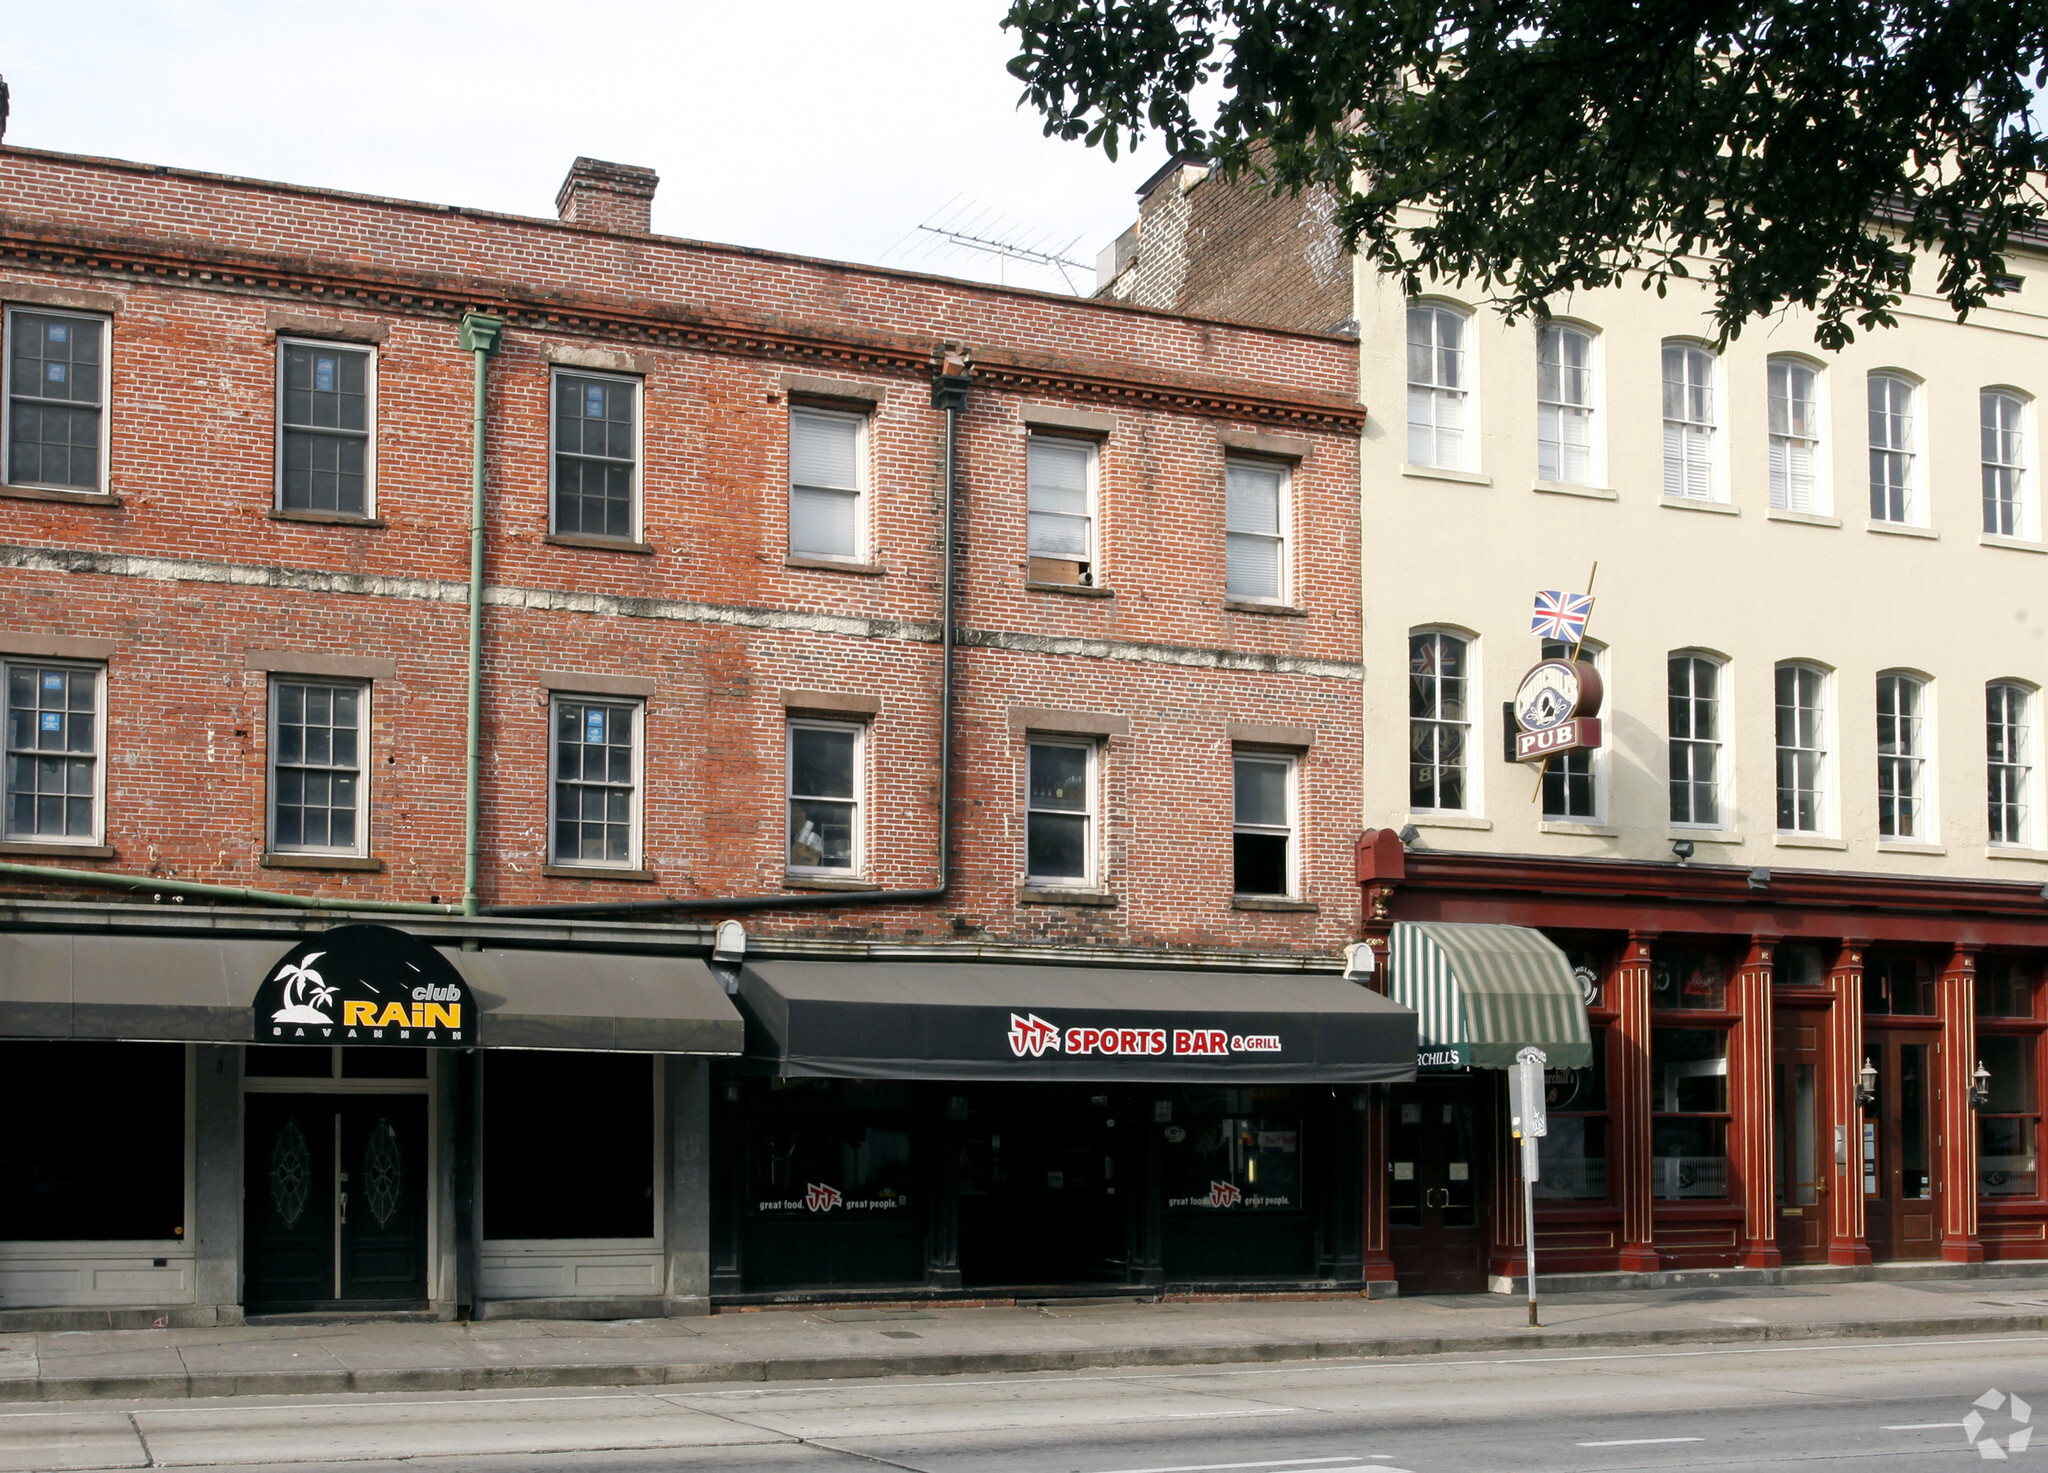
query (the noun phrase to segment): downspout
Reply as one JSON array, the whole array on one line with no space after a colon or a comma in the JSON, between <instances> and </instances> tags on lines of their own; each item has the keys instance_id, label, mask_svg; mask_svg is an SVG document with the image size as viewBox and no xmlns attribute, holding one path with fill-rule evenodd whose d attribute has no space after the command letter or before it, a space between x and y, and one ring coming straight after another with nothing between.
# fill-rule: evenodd
<instances>
[{"instance_id":1,"label":"downspout","mask_svg":"<svg viewBox=\"0 0 2048 1473\"><path fill-rule=\"evenodd\" d=\"M336 897L310 896L114 872L88 871L9 862L0 863L0 875L31 877L77 885L156 892L198 898L270 905L307 910L368 911L421 914L454 915L465 913L460 905L348 899Z\"/></svg>"},{"instance_id":2,"label":"downspout","mask_svg":"<svg viewBox=\"0 0 2048 1473\"><path fill-rule=\"evenodd\" d=\"M477 913L489 916L540 918L576 916L626 917L672 913L817 909L932 902L947 897L952 873L951 791L953 774L954 652L955 512L959 417L965 410L973 371L963 349L944 347L935 356L931 404L945 412L942 512L940 751L937 884L929 888L842 892L756 895L722 898L699 897L614 903L600 902L484 906Z\"/></svg>"},{"instance_id":3,"label":"downspout","mask_svg":"<svg viewBox=\"0 0 2048 1473\"><path fill-rule=\"evenodd\" d=\"M461 319L460 344L473 358L472 495L466 734L466 782L464 832L464 886L461 910L465 915L478 915L479 756L481 717L482 606L484 587L485 506L487 411L487 359L496 351L505 321L500 317L472 312Z\"/></svg>"}]
</instances>

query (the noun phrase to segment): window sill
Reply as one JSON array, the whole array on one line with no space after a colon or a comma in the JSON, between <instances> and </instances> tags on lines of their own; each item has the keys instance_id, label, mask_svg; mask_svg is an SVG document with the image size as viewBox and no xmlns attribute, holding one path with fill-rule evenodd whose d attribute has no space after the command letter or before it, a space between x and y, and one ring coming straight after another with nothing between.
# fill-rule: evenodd
<instances>
[{"instance_id":1,"label":"window sill","mask_svg":"<svg viewBox=\"0 0 2048 1473\"><path fill-rule=\"evenodd\" d=\"M1933 540L1938 540L1940 534L1930 528L1899 523L1871 520L1867 520L1865 524L1866 531L1883 535L1909 537Z\"/></svg>"},{"instance_id":2,"label":"window sill","mask_svg":"<svg viewBox=\"0 0 2048 1473\"><path fill-rule=\"evenodd\" d=\"M1933 856L1945 856L1948 852L1945 845L1910 840L1890 839L1879 839L1876 846L1877 852Z\"/></svg>"},{"instance_id":3,"label":"window sill","mask_svg":"<svg viewBox=\"0 0 2048 1473\"><path fill-rule=\"evenodd\" d=\"M1710 828L1687 828L1674 826L1669 829L1667 835L1668 841L1687 840L1698 843L1738 846L1744 843L1744 836L1735 831Z\"/></svg>"},{"instance_id":4,"label":"window sill","mask_svg":"<svg viewBox=\"0 0 2048 1473\"><path fill-rule=\"evenodd\" d=\"M1493 826L1492 821L1475 815L1441 814L1417 814L1411 812L1407 821L1419 828L1458 829L1462 830L1489 831Z\"/></svg>"},{"instance_id":5,"label":"window sill","mask_svg":"<svg viewBox=\"0 0 2048 1473\"><path fill-rule=\"evenodd\" d=\"M785 557L783 565L789 569L838 572L858 576L879 577L887 574L886 566L877 563L817 557L791 555Z\"/></svg>"},{"instance_id":6,"label":"window sill","mask_svg":"<svg viewBox=\"0 0 2048 1473\"><path fill-rule=\"evenodd\" d=\"M1307 618L1308 610L1298 606L1270 602L1226 599L1221 606L1227 611L1278 617Z\"/></svg>"},{"instance_id":7,"label":"window sill","mask_svg":"<svg viewBox=\"0 0 2048 1473\"><path fill-rule=\"evenodd\" d=\"M1986 847L1986 858L1995 861L2048 862L2048 849L2034 848L2024 846L1991 844Z\"/></svg>"},{"instance_id":8,"label":"window sill","mask_svg":"<svg viewBox=\"0 0 2048 1473\"><path fill-rule=\"evenodd\" d=\"M1847 841L1818 834L1780 833L1773 836L1773 847L1784 848L1842 851L1848 849Z\"/></svg>"},{"instance_id":9,"label":"window sill","mask_svg":"<svg viewBox=\"0 0 2048 1473\"><path fill-rule=\"evenodd\" d=\"M1019 904L1095 907L1116 907L1117 897L1103 888L1065 888L1028 884L1019 887L1016 898Z\"/></svg>"},{"instance_id":10,"label":"window sill","mask_svg":"<svg viewBox=\"0 0 2048 1473\"><path fill-rule=\"evenodd\" d=\"M109 492L90 492L25 485L0 485L0 497L102 506L116 508L121 505L120 498Z\"/></svg>"},{"instance_id":11,"label":"window sill","mask_svg":"<svg viewBox=\"0 0 2048 1473\"><path fill-rule=\"evenodd\" d=\"M830 892L872 892L881 890L882 886L877 882L850 876L822 875L787 872L781 885L787 890Z\"/></svg>"},{"instance_id":12,"label":"window sill","mask_svg":"<svg viewBox=\"0 0 2048 1473\"><path fill-rule=\"evenodd\" d=\"M265 852L259 858L259 865L264 868L302 870L360 872L382 872L385 866L381 859L371 856L311 853L287 853Z\"/></svg>"},{"instance_id":13,"label":"window sill","mask_svg":"<svg viewBox=\"0 0 2048 1473\"><path fill-rule=\"evenodd\" d=\"M1531 490L1538 493L1610 501L1619 501L1619 493L1612 489L1580 484L1539 479L1532 481Z\"/></svg>"},{"instance_id":14,"label":"window sill","mask_svg":"<svg viewBox=\"0 0 2048 1473\"><path fill-rule=\"evenodd\" d=\"M1577 821L1544 819L1539 822L1539 833L1583 837L1608 838L1620 837L1620 829L1613 825L1578 822Z\"/></svg>"},{"instance_id":15,"label":"window sill","mask_svg":"<svg viewBox=\"0 0 2048 1473\"><path fill-rule=\"evenodd\" d=\"M594 865L550 864L542 864L541 872L544 877L550 878L612 881L638 883L654 883L657 879L656 873L650 869L616 868Z\"/></svg>"},{"instance_id":16,"label":"window sill","mask_svg":"<svg viewBox=\"0 0 2048 1473\"><path fill-rule=\"evenodd\" d=\"M2037 554L2048 554L2048 544L2038 541L1995 534L1986 533L1979 536L1979 545Z\"/></svg>"},{"instance_id":17,"label":"window sill","mask_svg":"<svg viewBox=\"0 0 2048 1473\"><path fill-rule=\"evenodd\" d=\"M1839 529L1843 524L1839 517L1803 512L1782 508L1770 508L1766 513L1767 519L1798 524L1835 528Z\"/></svg>"},{"instance_id":18,"label":"window sill","mask_svg":"<svg viewBox=\"0 0 2048 1473\"><path fill-rule=\"evenodd\" d=\"M1288 898L1234 895L1231 901L1231 909L1240 911L1319 914L1319 908L1315 903Z\"/></svg>"},{"instance_id":19,"label":"window sill","mask_svg":"<svg viewBox=\"0 0 2048 1473\"><path fill-rule=\"evenodd\" d=\"M276 508L266 511L266 517L273 521L314 524L347 526L373 529L384 528L387 524L383 518L371 516L358 516L345 513Z\"/></svg>"},{"instance_id":20,"label":"window sill","mask_svg":"<svg viewBox=\"0 0 2048 1473\"><path fill-rule=\"evenodd\" d=\"M1492 486L1492 477L1484 474L1448 468L1403 464L1400 468L1400 473L1403 477L1479 486Z\"/></svg>"},{"instance_id":21,"label":"window sill","mask_svg":"<svg viewBox=\"0 0 2048 1473\"><path fill-rule=\"evenodd\" d=\"M0 841L0 856L63 858L85 860L102 860L116 858L115 850L111 846L32 841Z\"/></svg>"},{"instance_id":22,"label":"window sill","mask_svg":"<svg viewBox=\"0 0 2048 1473\"><path fill-rule=\"evenodd\" d=\"M1726 501L1710 500L1665 495L1660 498L1660 505L1667 509L1733 516L1740 516L1740 509Z\"/></svg>"},{"instance_id":23,"label":"window sill","mask_svg":"<svg viewBox=\"0 0 2048 1473\"><path fill-rule=\"evenodd\" d=\"M652 555L656 549L652 544L631 539L579 534L548 533L544 538L545 544L589 550L610 551L638 555Z\"/></svg>"},{"instance_id":24,"label":"window sill","mask_svg":"<svg viewBox=\"0 0 2048 1473\"><path fill-rule=\"evenodd\" d=\"M1027 592L1060 594L1085 598L1112 598L1116 595L1113 589L1104 586L1048 582L1027 580L1023 586Z\"/></svg>"}]
</instances>

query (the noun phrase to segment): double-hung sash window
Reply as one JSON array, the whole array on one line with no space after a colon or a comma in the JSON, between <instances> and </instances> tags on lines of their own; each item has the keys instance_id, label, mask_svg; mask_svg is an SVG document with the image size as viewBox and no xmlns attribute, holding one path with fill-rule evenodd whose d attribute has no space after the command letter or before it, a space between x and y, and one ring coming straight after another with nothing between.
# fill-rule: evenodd
<instances>
[{"instance_id":1,"label":"double-hung sash window","mask_svg":"<svg viewBox=\"0 0 2048 1473\"><path fill-rule=\"evenodd\" d=\"M5 838L9 841L91 845L100 842L102 713L101 670L94 666L5 662L7 701Z\"/></svg>"},{"instance_id":2,"label":"double-hung sash window","mask_svg":"<svg viewBox=\"0 0 2048 1473\"><path fill-rule=\"evenodd\" d=\"M6 481L14 485L88 492L105 492L106 323L103 319L16 309L6 313Z\"/></svg>"},{"instance_id":3,"label":"double-hung sash window","mask_svg":"<svg viewBox=\"0 0 2048 1473\"><path fill-rule=\"evenodd\" d=\"M2033 772L2033 692L2017 684L1997 682L1987 686L1987 757L1989 840L1994 845L2031 846L2034 841L2032 792Z\"/></svg>"},{"instance_id":4,"label":"double-hung sash window","mask_svg":"<svg viewBox=\"0 0 2048 1473\"><path fill-rule=\"evenodd\" d=\"M550 857L553 864L632 869L639 855L642 742L640 732L644 707L637 702L558 695L553 701Z\"/></svg>"},{"instance_id":5,"label":"double-hung sash window","mask_svg":"<svg viewBox=\"0 0 2048 1473\"><path fill-rule=\"evenodd\" d=\"M1468 323L1464 314L1444 306L1414 305L1407 312L1408 411L1409 421L1408 459L1414 465L1454 469L1468 469L1468 432L1470 384L1466 342Z\"/></svg>"},{"instance_id":6,"label":"double-hung sash window","mask_svg":"<svg viewBox=\"0 0 2048 1473\"><path fill-rule=\"evenodd\" d=\"M787 868L797 873L857 875L861 864L861 788L863 728L855 724L792 720L787 730Z\"/></svg>"},{"instance_id":7,"label":"double-hung sash window","mask_svg":"<svg viewBox=\"0 0 2048 1473\"><path fill-rule=\"evenodd\" d=\"M2025 404L2012 393L1984 391L1980 396L1981 471L1984 533L1994 535L2023 538L2029 534L2024 423Z\"/></svg>"},{"instance_id":8,"label":"double-hung sash window","mask_svg":"<svg viewBox=\"0 0 2048 1473\"><path fill-rule=\"evenodd\" d=\"M1543 328L1539 338L1538 387L1538 425L1539 477L1550 481L1590 485L1595 477L1593 439L1594 392L1593 339L1590 332L1554 323Z\"/></svg>"},{"instance_id":9,"label":"double-hung sash window","mask_svg":"<svg viewBox=\"0 0 2048 1473\"><path fill-rule=\"evenodd\" d=\"M1918 519L1915 487L1917 446L1915 390L1910 382L1890 374L1873 374L1868 381L1870 517L1875 521L1905 524Z\"/></svg>"},{"instance_id":10,"label":"double-hung sash window","mask_svg":"<svg viewBox=\"0 0 2048 1473\"><path fill-rule=\"evenodd\" d=\"M1297 858L1295 827L1297 758L1288 755L1240 753L1233 758L1234 796L1233 852L1234 894L1249 897L1284 898L1295 893Z\"/></svg>"},{"instance_id":11,"label":"double-hung sash window","mask_svg":"<svg viewBox=\"0 0 2048 1473\"><path fill-rule=\"evenodd\" d=\"M1289 570L1287 529L1288 469L1276 463L1232 458L1226 464L1226 598L1233 600L1282 603L1286 600Z\"/></svg>"},{"instance_id":12,"label":"double-hung sash window","mask_svg":"<svg viewBox=\"0 0 2048 1473\"><path fill-rule=\"evenodd\" d=\"M1879 676L1877 691L1879 830L1880 838L1911 839L1923 837L1926 829L1925 722L1925 683L1906 674Z\"/></svg>"},{"instance_id":13,"label":"double-hung sash window","mask_svg":"<svg viewBox=\"0 0 2048 1473\"><path fill-rule=\"evenodd\" d=\"M553 533L637 541L640 442L638 405L641 383L636 379L558 371L554 373L552 427Z\"/></svg>"},{"instance_id":14,"label":"double-hung sash window","mask_svg":"<svg viewBox=\"0 0 2048 1473\"><path fill-rule=\"evenodd\" d=\"M865 416L856 413L798 406L789 411L789 489L788 522L789 551L792 556L861 561L864 551L862 504Z\"/></svg>"},{"instance_id":15,"label":"double-hung sash window","mask_svg":"<svg viewBox=\"0 0 2048 1473\"><path fill-rule=\"evenodd\" d=\"M1098 584L1097 565L1096 481L1098 448L1094 443L1032 435L1027 444L1027 550L1030 581L1092 586Z\"/></svg>"},{"instance_id":16,"label":"double-hung sash window","mask_svg":"<svg viewBox=\"0 0 2048 1473\"><path fill-rule=\"evenodd\" d=\"M1410 691L1411 809L1420 812L1463 812L1467 806L1466 776L1468 760L1469 710L1467 700L1468 642L1459 636L1438 630L1411 634Z\"/></svg>"},{"instance_id":17,"label":"double-hung sash window","mask_svg":"<svg viewBox=\"0 0 2048 1473\"><path fill-rule=\"evenodd\" d=\"M1671 822L1676 825L1718 827L1721 822L1721 755L1723 726L1720 707L1721 668L1714 660L1698 654L1673 655L1668 662L1668 748Z\"/></svg>"},{"instance_id":18,"label":"double-hung sash window","mask_svg":"<svg viewBox=\"0 0 2048 1473\"><path fill-rule=\"evenodd\" d=\"M1704 348L1686 343L1665 343L1662 352L1662 390L1664 433L1664 496L1710 501L1717 496L1715 469L1717 415L1714 356Z\"/></svg>"},{"instance_id":19,"label":"double-hung sash window","mask_svg":"<svg viewBox=\"0 0 2048 1473\"><path fill-rule=\"evenodd\" d=\"M365 517L371 514L374 492L374 357L371 350L325 343L279 340L279 389L278 507L282 510Z\"/></svg>"},{"instance_id":20,"label":"double-hung sash window","mask_svg":"<svg viewBox=\"0 0 2048 1473\"><path fill-rule=\"evenodd\" d=\"M1096 841L1094 832L1096 747L1091 741L1032 739L1027 751L1026 876L1031 883L1055 886L1087 886L1094 882Z\"/></svg>"},{"instance_id":21,"label":"double-hung sash window","mask_svg":"<svg viewBox=\"0 0 2048 1473\"><path fill-rule=\"evenodd\" d=\"M1821 512L1819 475L1820 423L1817 369L1795 359L1775 358L1768 364L1768 410L1770 505L1776 509L1808 513Z\"/></svg>"},{"instance_id":22,"label":"double-hung sash window","mask_svg":"<svg viewBox=\"0 0 2048 1473\"><path fill-rule=\"evenodd\" d=\"M369 688L361 683L278 679L271 686L270 793L270 847L273 851L359 855L366 852L367 777L364 736L368 728Z\"/></svg>"},{"instance_id":23,"label":"double-hung sash window","mask_svg":"<svg viewBox=\"0 0 2048 1473\"><path fill-rule=\"evenodd\" d=\"M1776 669L1777 829L1784 833L1819 834L1826 824L1827 726L1825 703L1827 676L1818 668L1786 663Z\"/></svg>"},{"instance_id":24,"label":"double-hung sash window","mask_svg":"<svg viewBox=\"0 0 2048 1473\"><path fill-rule=\"evenodd\" d=\"M1550 757L1542 769L1543 819L1577 822L1593 822L1599 820L1599 768L1596 751L1582 748ZM1600 652L1588 644L1575 645L1547 639L1539 647L1544 660L1566 660L1574 658L1600 668Z\"/></svg>"}]
</instances>

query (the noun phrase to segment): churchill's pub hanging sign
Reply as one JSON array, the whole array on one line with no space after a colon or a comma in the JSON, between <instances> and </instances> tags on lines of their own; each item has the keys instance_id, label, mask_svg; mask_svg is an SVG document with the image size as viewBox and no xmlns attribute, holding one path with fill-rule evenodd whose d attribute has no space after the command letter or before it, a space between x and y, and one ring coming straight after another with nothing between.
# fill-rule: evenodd
<instances>
[{"instance_id":1,"label":"churchill's pub hanging sign","mask_svg":"<svg viewBox=\"0 0 2048 1473\"><path fill-rule=\"evenodd\" d=\"M393 928L370 925L349 925L318 933L293 948L271 968L257 991L253 1007L253 1039L262 1043L475 1047L477 1009L468 985L447 958L424 940Z\"/></svg>"}]
</instances>

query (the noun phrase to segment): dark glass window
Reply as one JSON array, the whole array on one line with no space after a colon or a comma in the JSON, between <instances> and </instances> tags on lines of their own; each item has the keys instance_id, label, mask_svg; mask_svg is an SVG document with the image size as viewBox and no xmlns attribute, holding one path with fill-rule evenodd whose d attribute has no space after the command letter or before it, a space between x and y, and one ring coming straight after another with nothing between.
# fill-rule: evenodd
<instances>
[{"instance_id":1,"label":"dark glass window","mask_svg":"<svg viewBox=\"0 0 2048 1473\"><path fill-rule=\"evenodd\" d=\"M2030 968L2008 957L1989 956L1979 958L1974 989L1976 1015L1980 1017L2011 1018L2032 1018L2036 1016L2035 991L2035 974Z\"/></svg>"},{"instance_id":2,"label":"dark glass window","mask_svg":"<svg viewBox=\"0 0 2048 1473\"><path fill-rule=\"evenodd\" d=\"M1410 635L1410 683L1411 809L1418 811L1459 811L1465 809L1466 743L1470 728L1466 701L1467 645L1463 638L1440 632L1421 632Z\"/></svg>"},{"instance_id":3,"label":"dark glass window","mask_svg":"<svg viewBox=\"0 0 2048 1473\"><path fill-rule=\"evenodd\" d=\"M1728 1032L1724 1029L1654 1027L1652 1031L1651 1064L1653 1099L1652 1150L1653 1196L1661 1200L1717 1200L1729 1197L1727 1133L1730 1116Z\"/></svg>"},{"instance_id":4,"label":"dark glass window","mask_svg":"<svg viewBox=\"0 0 2048 1473\"><path fill-rule=\"evenodd\" d=\"M1534 1193L1539 1200L1570 1201L1605 1201L1608 1196L1608 1108L1605 1093L1606 1026L1592 1027L1592 1063L1584 1069L1553 1068L1546 1071L1546 1108L1549 1134L1538 1138L1540 1172Z\"/></svg>"},{"instance_id":5,"label":"dark glass window","mask_svg":"<svg viewBox=\"0 0 2048 1473\"><path fill-rule=\"evenodd\" d=\"M97 320L21 311L9 315L8 396L8 482L20 485L39 485L90 491L103 490L100 450L102 430L102 339L105 325Z\"/></svg>"},{"instance_id":6,"label":"dark glass window","mask_svg":"<svg viewBox=\"0 0 2048 1473\"><path fill-rule=\"evenodd\" d=\"M1093 752L1088 746L1070 743L1033 742L1029 748L1029 786L1027 820L1027 872L1028 878L1085 884L1091 876L1090 792L1089 769Z\"/></svg>"},{"instance_id":7,"label":"dark glass window","mask_svg":"<svg viewBox=\"0 0 2048 1473\"><path fill-rule=\"evenodd\" d=\"M1923 957L1871 951L1866 953L1863 977L1863 1003L1865 1012L1889 1015L1932 1016L1937 1012L1936 991L1937 976L1932 962Z\"/></svg>"},{"instance_id":8,"label":"dark glass window","mask_svg":"<svg viewBox=\"0 0 2048 1473\"><path fill-rule=\"evenodd\" d=\"M246 1076L256 1078L333 1078L333 1049L329 1046L251 1045L244 1050L244 1071Z\"/></svg>"},{"instance_id":9,"label":"dark glass window","mask_svg":"<svg viewBox=\"0 0 2048 1473\"><path fill-rule=\"evenodd\" d=\"M495 1050L485 1053L483 1068L483 1180L484 1236L491 1239L648 1238L654 1231L654 1148L653 1063L643 1055Z\"/></svg>"},{"instance_id":10,"label":"dark glass window","mask_svg":"<svg viewBox=\"0 0 2048 1473\"><path fill-rule=\"evenodd\" d=\"M1687 946L1658 944L1653 951L1651 1004L1653 1008L1710 1011L1724 1011L1727 1006L1727 982L1730 971L1725 957L1715 952Z\"/></svg>"},{"instance_id":11,"label":"dark glass window","mask_svg":"<svg viewBox=\"0 0 2048 1473\"><path fill-rule=\"evenodd\" d=\"M1165 1207L1177 1211L1303 1211L1304 1103L1299 1087L1271 1086L1182 1090L1179 1139L1169 1131L1164 1148Z\"/></svg>"},{"instance_id":12,"label":"dark glass window","mask_svg":"<svg viewBox=\"0 0 2048 1473\"><path fill-rule=\"evenodd\" d=\"M282 345L281 446L280 504L282 508L362 516L368 512L369 402L369 351L324 344L286 343Z\"/></svg>"},{"instance_id":13,"label":"dark glass window","mask_svg":"<svg viewBox=\"0 0 2048 1473\"><path fill-rule=\"evenodd\" d=\"M1238 755L1234 760L1234 893L1254 897L1284 897L1292 894L1293 788L1295 761L1292 757Z\"/></svg>"},{"instance_id":14,"label":"dark glass window","mask_svg":"<svg viewBox=\"0 0 2048 1473\"><path fill-rule=\"evenodd\" d=\"M611 704L565 699L555 703L554 841L552 850L554 863L630 866L634 858L633 828L636 791L635 732L639 707L632 704Z\"/></svg>"},{"instance_id":15,"label":"dark glass window","mask_svg":"<svg viewBox=\"0 0 2048 1473\"><path fill-rule=\"evenodd\" d=\"M915 1184L911 1090L907 1084L886 1081L799 1079L769 1081L750 1090L746 1126L746 1211L750 1214L799 1217L807 1222L829 1223L847 1216L898 1221L911 1209Z\"/></svg>"},{"instance_id":16,"label":"dark glass window","mask_svg":"<svg viewBox=\"0 0 2048 1473\"><path fill-rule=\"evenodd\" d=\"M853 872L857 869L859 811L858 792L860 729L849 725L793 722L789 727L788 864L793 869Z\"/></svg>"},{"instance_id":17,"label":"dark glass window","mask_svg":"<svg viewBox=\"0 0 2048 1473\"><path fill-rule=\"evenodd\" d=\"M357 851L361 849L362 723L366 692L362 686L280 681L275 687L275 719L272 740L273 803L272 847L280 851Z\"/></svg>"},{"instance_id":18,"label":"dark glass window","mask_svg":"<svg viewBox=\"0 0 2048 1473\"><path fill-rule=\"evenodd\" d=\"M1820 946L1802 943L1783 943L1776 948L1773 960L1772 983L1779 987L1826 988L1828 981L1828 958Z\"/></svg>"},{"instance_id":19,"label":"dark glass window","mask_svg":"<svg viewBox=\"0 0 2048 1473\"><path fill-rule=\"evenodd\" d=\"M98 669L8 663L5 667L7 690L6 782L7 806L4 828L7 839L92 842L98 835Z\"/></svg>"},{"instance_id":20,"label":"dark glass window","mask_svg":"<svg viewBox=\"0 0 2048 1473\"><path fill-rule=\"evenodd\" d=\"M554 379L554 528L555 532L631 539L636 536L634 509L637 455L636 413L637 383L629 380L588 377L563 373Z\"/></svg>"},{"instance_id":21,"label":"dark glass window","mask_svg":"<svg viewBox=\"0 0 2048 1473\"><path fill-rule=\"evenodd\" d=\"M52 1042L0 1042L0 1107L12 1127L0 1133L0 1241L170 1240L184 1236L184 1157L185 1091L184 1046L175 1044Z\"/></svg>"}]
</instances>

